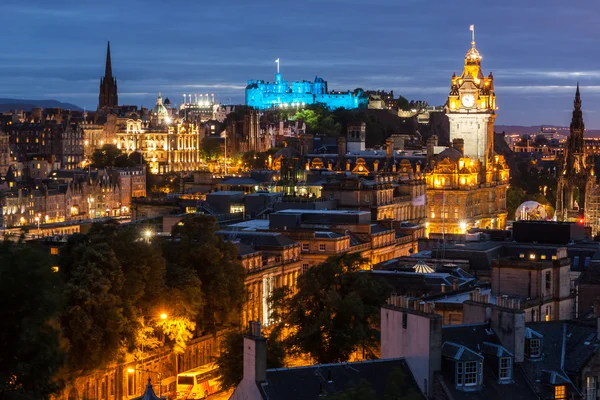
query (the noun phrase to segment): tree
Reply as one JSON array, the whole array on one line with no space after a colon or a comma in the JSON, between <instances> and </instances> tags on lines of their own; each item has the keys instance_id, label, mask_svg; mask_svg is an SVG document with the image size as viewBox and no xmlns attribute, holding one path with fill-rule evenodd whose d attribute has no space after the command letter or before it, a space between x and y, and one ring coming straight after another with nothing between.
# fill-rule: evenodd
<instances>
[{"instance_id":1,"label":"tree","mask_svg":"<svg viewBox=\"0 0 600 400\"><path fill-rule=\"evenodd\" d=\"M201 146L204 157L208 159L217 159L222 154L221 143L220 138L206 137L202 140Z\"/></svg>"},{"instance_id":2,"label":"tree","mask_svg":"<svg viewBox=\"0 0 600 400\"><path fill-rule=\"evenodd\" d=\"M238 331L228 332L223 340L220 354L216 361L219 368L219 372L222 390L226 390L237 386L243 377L243 344L244 334ZM285 354L281 343L276 340L273 336L269 335L267 339L267 368L282 368Z\"/></svg>"},{"instance_id":3,"label":"tree","mask_svg":"<svg viewBox=\"0 0 600 400\"><path fill-rule=\"evenodd\" d=\"M298 292L287 301L281 324L289 326L289 335L285 340L286 346L293 354L308 353L319 363L333 363L347 361L353 352L362 349L368 356L372 356L372 349L378 345L378 327L380 308L391 294L391 287L381 281L375 279L370 273L360 270L360 265L365 261L355 254L347 254L331 258L325 262L310 269L298 279Z\"/></svg>"},{"instance_id":4,"label":"tree","mask_svg":"<svg viewBox=\"0 0 600 400\"><path fill-rule=\"evenodd\" d=\"M111 167L124 168L133 167L146 163L141 153L137 152L133 152L129 155L121 151L116 145L110 144L105 144L100 149L96 149L92 154L91 159L91 166L95 168L104 168Z\"/></svg>"},{"instance_id":5,"label":"tree","mask_svg":"<svg viewBox=\"0 0 600 400\"><path fill-rule=\"evenodd\" d=\"M50 261L46 253L21 243L17 244L2 242L0 246L0 314L2 325L0 332L0 398L45 399L61 389L61 382L58 376L65 359L65 348L61 341L60 330L57 322L63 299L59 274L52 272Z\"/></svg>"},{"instance_id":6,"label":"tree","mask_svg":"<svg viewBox=\"0 0 600 400\"><path fill-rule=\"evenodd\" d=\"M246 274L244 269L237 257L237 252L235 247L232 243L226 242L219 236L215 235L217 228L216 220L213 216L199 215L194 215L185 218L173 228L172 235L176 240L165 244L165 255L167 262L180 268L192 268L196 273L201 283L204 302L202 315L197 320L198 326L202 329L213 330L216 324L225 321L234 313L240 310L244 299L244 282Z\"/></svg>"}]
</instances>

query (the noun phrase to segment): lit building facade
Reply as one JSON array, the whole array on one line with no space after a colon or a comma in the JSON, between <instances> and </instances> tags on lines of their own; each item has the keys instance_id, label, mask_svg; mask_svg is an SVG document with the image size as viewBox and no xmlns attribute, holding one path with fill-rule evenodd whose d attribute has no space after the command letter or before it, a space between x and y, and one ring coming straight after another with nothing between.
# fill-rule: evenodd
<instances>
[{"instance_id":1,"label":"lit building facade","mask_svg":"<svg viewBox=\"0 0 600 400\"><path fill-rule=\"evenodd\" d=\"M446 110L450 125L450 138L453 145L438 154L434 154L437 143L437 137L430 138L427 144L427 166L426 173L428 218L427 233L447 233L464 234L471 228L504 229L507 217L506 196L510 171L503 156L494 154L494 142L495 98L493 76L484 77L481 68L481 57L475 46L474 37L470 48L465 57L463 74L459 77L453 74Z\"/></svg>"},{"instance_id":2,"label":"lit building facade","mask_svg":"<svg viewBox=\"0 0 600 400\"><path fill-rule=\"evenodd\" d=\"M174 172L199 170L201 166L201 137L199 125L195 123L173 119L162 102L162 97L159 95L156 105L151 112L149 121L131 118L126 121L124 125L120 127L116 134L116 143L118 148L128 153L139 151L147 162L151 173L162 174Z\"/></svg>"},{"instance_id":3,"label":"lit building facade","mask_svg":"<svg viewBox=\"0 0 600 400\"><path fill-rule=\"evenodd\" d=\"M366 108L368 105L368 97L362 91L358 89L353 92L329 92L326 81L316 76L314 82L306 81L289 82L282 79L282 74L276 73L275 82L266 82L262 80L249 80L246 89L246 105L252 107L263 110L274 108L300 108L306 105L317 104L321 104L331 110L339 108L353 109L360 108Z\"/></svg>"}]
</instances>

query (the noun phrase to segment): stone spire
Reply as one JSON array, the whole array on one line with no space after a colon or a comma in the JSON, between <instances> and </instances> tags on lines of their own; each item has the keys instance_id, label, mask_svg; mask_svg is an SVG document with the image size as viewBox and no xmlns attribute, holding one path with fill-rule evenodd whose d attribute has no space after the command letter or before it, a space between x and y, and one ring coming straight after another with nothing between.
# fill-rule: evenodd
<instances>
[{"instance_id":1,"label":"stone spire","mask_svg":"<svg viewBox=\"0 0 600 400\"><path fill-rule=\"evenodd\" d=\"M117 82L116 78L112 74L112 67L110 47L110 42L108 42L107 48L105 70L105 75L101 78L98 108L100 109L107 108L114 108L118 106L118 101Z\"/></svg>"},{"instance_id":2,"label":"stone spire","mask_svg":"<svg viewBox=\"0 0 600 400\"><path fill-rule=\"evenodd\" d=\"M105 78L112 78L112 65L111 60L110 45L110 41L108 41L107 50L106 60L105 73Z\"/></svg>"},{"instance_id":3,"label":"stone spire","mask_svg":"<svg viewBox=\"0 0 600 400\"><path fill-rule=\"evenodd\" d=\"M582 104L580 94L579 83L577 83L577 87L574 102L574 109L572 115L572 119L570 127L570 131L572 143L572 147L571 151L584 153L584 133L585 129L581 107Z\"/></svg>"}]
</instances>

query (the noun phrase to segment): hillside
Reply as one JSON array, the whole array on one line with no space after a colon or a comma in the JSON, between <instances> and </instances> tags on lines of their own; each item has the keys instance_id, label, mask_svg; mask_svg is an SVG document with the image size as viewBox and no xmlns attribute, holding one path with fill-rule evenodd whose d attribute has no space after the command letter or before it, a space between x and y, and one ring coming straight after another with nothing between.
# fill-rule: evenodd
<instances>
[{"instance_id":1,"label":"hillside","mask_svg":"<svg viewBox=\"0 0 600 400\"><path fill-rule=\"evenodd\" d=\"M4 112L12 110L18 110L31 111L31 109L36 107L49 108L58 108L71 110L76 111L83 111L82 107L69 103L62 102L55 100L42 100L22 99L0 98L0 112Z\"/></svg>"}]
</instances>

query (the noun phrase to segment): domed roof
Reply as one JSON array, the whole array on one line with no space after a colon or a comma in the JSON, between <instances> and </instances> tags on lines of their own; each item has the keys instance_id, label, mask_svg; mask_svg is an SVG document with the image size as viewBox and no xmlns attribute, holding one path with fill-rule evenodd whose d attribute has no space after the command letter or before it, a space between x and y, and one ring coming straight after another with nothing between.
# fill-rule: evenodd
<instances>
[{"instance_id":1,"label":"domed roof","mask_svg":"<svg viewBox=\"0 0 600 400\"><path fill-rule=\"evenodd\" d=\"M469 63L479 62L482 58L480 54L476 48L475 49L474 42L471 48L470 48L466 54L465 59L466 62Z\"/></svg>"},{"instance_id":2,"label":"domed roof","mask_svg":"<svg viewBox=\"0 0 600 400\"><path fill-rule=\"evenodd\" d=\"M414 269L416 273L423 274L427 274L435 272L435 270L431 267L422 261L420 261L412 267Z\"/></svg>"},{"instance_id":3,"label":"domed roof","mask_svg":"<svg viewBox=\"0 0 600 400\"><path fill-rule=\"evenodd\" d=\"M457 161L461 158L463 158L463 154L458 150L452 147L449 147L442 151L442 152L435 156L435 159L440 160L444 160L442 159L448 158L453 161Z\"/></svg>"},{"instance_id":4,"label":"domed roof","mask_svg":"<svg viewBox=\"0 0 600 400\"><path fill-rule=\"evenodd\" d=\"M160 93L159 93L156 104L152 110L152 114L162 116L168 116L168 111L164 105L163 104L162 97Z\"/></svg>"},{"instance_id":5,"label":"domed roof","mask_svg":"<svg viewBox=\"0 0 600 400\"><path fill-rule=\"evenodd\" d=\"M546 209L543 205L536 201L525 201L518 207L515 213L515 220L543 220L547 219L547 213Z\"/></svg>"}]
</instances>

